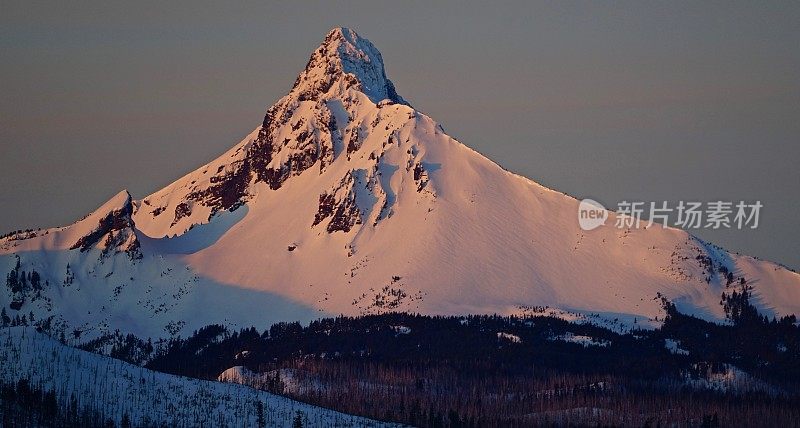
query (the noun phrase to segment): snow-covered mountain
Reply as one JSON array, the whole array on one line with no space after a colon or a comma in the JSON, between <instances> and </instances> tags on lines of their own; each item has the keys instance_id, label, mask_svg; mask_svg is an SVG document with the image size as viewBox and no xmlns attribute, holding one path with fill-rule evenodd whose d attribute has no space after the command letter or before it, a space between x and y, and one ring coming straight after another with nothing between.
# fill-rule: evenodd
<instances>
[{"instance_id":1,"label":"snow-covered mountain","mask_svg":"<svg viewBox=\"0 0 800 428\"><path fill-rule=\"evenodd\" d=\"M400 97L386 74L381 54L370 42L347 28L335 28L314 52L289 93L268 109L261 125L221 156L144 199L134 201L125 190L78 223L66 227L16 234L0 239L0 269L8 274L10 286L0 291L0 300L12 317L33 314L38 323L50 317L52 326L91 334L114 329L154 337L185 333L209 323L264 326L277 320L307 320L325 315L374 313L397 310L437 314L522 313L543 307L554 314L628 325L655 325L663 314L661 296L675 302L679 310L717 321L725 320L719 297L729 288L744 281L754 288L755 304L768 316L800 313L800 275L776 264L730 253L675 228L618 229L610 225L586 232L577 225L578 200L510 172L447 135L441 126Z\"/></svg>"},{"instance_id":2,"label":"snow-covered mountain","mask_svg":"<svg viewBox=\"0 0 800 428\"><path fill-rule=\"evenodd\" d=\"M59 406L66 409L73 399L82 407L87 407L99 412L119 426L126 417L132 426L148 426L164 424L177 427L200 426L251 426L290 427L299 414L305 426L360 427L398 426L325 409L240 385L193 379L156 372L118 360L66 346L38 332L31 327L0 328L0 378L4 383L14 385L25 379L31 387L46 392L54 393Z\"/></svg>"}]
</instances>

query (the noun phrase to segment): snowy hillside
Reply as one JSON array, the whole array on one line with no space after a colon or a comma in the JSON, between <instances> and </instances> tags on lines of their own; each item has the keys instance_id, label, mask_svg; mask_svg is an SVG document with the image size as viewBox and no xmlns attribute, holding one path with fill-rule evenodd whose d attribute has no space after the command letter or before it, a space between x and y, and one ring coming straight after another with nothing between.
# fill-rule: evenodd
<instances>
[{"instance_id":1,"label":"snowy hillside","mask_svg":"<svg viewBox=\"0 0 800 428\"><path fill-rule=\"evenodd\" d=\"M381 55L370 42L348 29L336 28L327 35L288 94L267 110L263 123L225 154L149 196L135 201L124 191L82 221L68 227L13 235L0 240L0 270L16 276L12 285L0 291L0 300L13 317L32 314L38 322L49 319L53 328L90 335L117 329L149 338L186 333L209 323L248 326L283 320L305 321L324 315L377 313L400 310L435 314L495 313L508 314L529 312L535 307L570 317L620 326L655 326L663 316L661 296L676 303L679 310L721 323L725 318L719 297L741 282L753 286L756 306L768 317L800 312L800 275L778 265L726 252L675 228L619 229L610 226L584 232L577 223L578 200L509 172L447 135L440 125L404 100L387 77ZM35 286L28 277L35 271L39 279Z\"/></svg>"},{"instance_id":2,"label":"snowy hillside","mask_svg":"<svg viewBox=\"0 0 800 428\"><path fill-rule=\"evenodd\" d=\"M258 426L258 403L261 403L264 426L291 426L299 411L304 419L305 426L383 426L387 424L356 417L301 403L282 397L235 384L204 381L159 373L113 359L68 347L28 327L0 328L0 375L5 383L14 383L26 378L32 387L55 392L59 405L66 406L74 395L81 406L90 406L119 425L126 414L134 427L165 423L170 426Z\"/></svg>"}]
</instances>

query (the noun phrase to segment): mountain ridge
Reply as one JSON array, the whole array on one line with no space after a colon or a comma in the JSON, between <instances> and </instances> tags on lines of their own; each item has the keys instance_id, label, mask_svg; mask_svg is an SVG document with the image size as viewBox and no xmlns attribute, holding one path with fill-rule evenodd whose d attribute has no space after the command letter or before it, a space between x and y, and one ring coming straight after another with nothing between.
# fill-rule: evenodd
<instances>
[{"instance_id":1,"label":"mountain ridge","mask_svg":"<svg viewBox=\"0 0 800 428\"><path fill-rule=\"evenodd\" d=\"M346 414L296 401L277 395L234 384L187 378L153 371L115 359L67 346L29 327L13 327L0 330L0 338L4 346L0 348L0 371L4 384L18 385L24 383L51 395L61 409L69 408L71 400L99 412L113 424L139 426L166 423L173 426L234 425L262 425L291 427L298 414L308 424L327 426L358 426L373 427L398 425Z\"/></svg>"}]
</instances>

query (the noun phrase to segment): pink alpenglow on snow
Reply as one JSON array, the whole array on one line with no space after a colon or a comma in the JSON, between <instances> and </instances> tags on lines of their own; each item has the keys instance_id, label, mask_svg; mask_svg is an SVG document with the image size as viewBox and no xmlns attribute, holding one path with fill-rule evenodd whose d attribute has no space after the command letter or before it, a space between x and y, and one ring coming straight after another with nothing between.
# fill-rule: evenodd
<instances>
[{"instance_id":1,"label":"pink alpenglow on snow","mask_svg":"<svg viewBox=\"0 0 800 428\"><path fill-rule=\"evenodd\" d=\"M731 279L752 285L757 307L769 317L800 312L800 275L777 264L727 252L678 229L657 227L633 229L606 227L583 231L576 217L579 201L508 171L448 135L439 124L403 100L387 76L387 69L377 48L352 30L337 27L326 36L287 95L268 108L262 123L224 154L153 194L134 201L125 191L74 225L0 239L0 268L38 272L44 285L38 296L2 289L0 303L40 317L53 315L53 323L94 335L117 329L142 336L157 337L186 333L213 322L234 326L267 325L274 321L309 320L332 313L353 315L399 311L433 314L532 313L534 306L550 314L623 328L656 326L663 317L662 297L674 302L679 310L722 323L726 319L719 301ZM613 224L617 214L610 212L608 222Z\"/></svg>"}]
</instances>

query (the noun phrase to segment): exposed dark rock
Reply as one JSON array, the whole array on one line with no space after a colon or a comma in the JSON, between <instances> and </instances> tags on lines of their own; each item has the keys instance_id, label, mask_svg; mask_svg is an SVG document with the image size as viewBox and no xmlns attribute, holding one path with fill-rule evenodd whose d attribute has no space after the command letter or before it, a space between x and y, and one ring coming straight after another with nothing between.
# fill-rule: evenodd
<instances>
[{"instance_id":1,"label":"exposed dark rock","mask_svg":"<svg viewBox=\"0 0 800 428\"><path fill-rule=\"evenodd\" d=\"M347 147L346 149L348 156L361 148L363 141L362 131L360 125L351 130L348 141Z\"/></svg>"},{"instance_id":2,"label":"exposed dark rock","mask_svg":"<svg viewBox=\"0 0 800 428\"><path fill-rule=\"evenodd\" d=\"M414 179L417 184L417 192L421 192L424 189L428 182L428 174L421 163L417 163L414 167Z\"/></svg>"},{"instance_id":3,"label":"exposed dark rock","mask_svg":"<svg viewBox=\"0 0 800 428\"><path fill-rule=\"evenodd\" d=\"M326 218L332 217L326 228L329 233L338 231L349 232L355 224L361 224L361 218L362 214L356 202L354 186L355 182L352 172L348 172L341 180L338 187L329 192L322 193L319 198L319 207L314 220L312 227L320 223Z\"/></svg>"},{"instance_id":4,"label":"exposed dark rock","mask_svg":"<svg viewBox=\"0 0 800 428\"><path fill-rule=\"evenodd\" d=\"M273 149L272 139L270 135L271 131L275 125L272 115L275 113L271 108L265 117L264 123L256 139L251 145L247 154L253 172L260 181L269 182L265 176L268 169L268 164L272 161Z\"/></svg>"},{"instance_id":5,"label":"exposed dark rock","mask_svg":"<svg viewBox=\"0 0 800 428\"><path fill-rule=\"evenodd\" d=\"M312 226L316 226L318 224L323 220L328 217L332 215L336 206L335 195L326 193L324 193L319 196L319 204L318 211L315 216Z\"/></svg>"},{"instance_id":6,"label":"exposed dark rock","mask_svg":"<svg viewBox=\"0 0 800 428\"><path fill-rule=\"evenodd\" d=\"M414 170L414 179L415 181L419 181L422 177L422 173L424 172L424 169L421 164L420 165L419 163L415 165Z\"/></svg>"},{"instance_id":7,"label":"exposed dark rock","mask_svg":"<svg viewBox=\"0 0 800 428\"><path fill-rule=\"evenodd\" d=\"M323 145L320 149L319 157L320 161L320 173L324 172L325 168L333 161L333 150L329 149L327 145Z\"/></svg>"},{"instance_id":8,"label":"exposed dark rock","mask_svg":"<svg viewBox=\"0 0 800 428\"><path fill-rule=\"evenodd\" d=\"M336 154L334 152L334 145L342 140L342 134L337 125L336 119L326 104L326 108L321 110L320 117L318 117L318 122L324 125L323 131L331 137L328 141L323 140L319 142L319 147L320 173L324 171L326 167L332 163Z\"/></svg>"},{"instance_id":9,"label":"exposed dark rock","mask_svg":"<svg viewBox=\"0 0 800 428\"><path fill-rule=\"evenodd\" d=\"M175 216L172 225L176 224L181 218L191 215L191 209L190 205L186 202L182 202L176 206L175 211Z\"/></svg>"},{"instance_id":10,"label":"exposed dark rock","mask_svg":"<svg viewBox=\"0 0 800 428\"><path fill-rule=\"evenodd\" d=\"M107 233L105 243L105 247L102 252L102 256L108 256L113 250L116 254L122 250L127 253L131 260L140 260L143 256L140 250L140 243L135 237L127 247L123 248L122 247L128 240L128 239L134 232L130 229L124 229L116 232L112 230Z\"/></svg>"},{"instance_id":11,"label":"exposed dark rock","mask_svg":"<svg viewBox=\"0 0 800 428\"><path fill-rule=\"evenodd\" d=\"M327 227L327 231L330 233L337 231L349 232L354 225L361 223L361 214L353 196L349 195L342 203L340 203L337 207L330 222Z\"/></svg>"},{"instance_id":12,"label":"exposed dark rock","mask_svg":"<svg viewBox=\"0 0 800 428\"><path fill-rule=\"evenodd\" d=\"M201 203L212 208L210 215L212 216L221 210L233 210L241 204L242 200L246 193L250 180L250 163L248 159L243 160L245 161L236 164L231 172L221 176L215 176L211 177L210 181L212 185L201 191L197 191L190 193L187 197L190 199ZM178 220L176 208L176 221Z\"/></svg>"},{"instance_id":13,"label":"exposed dark rock","mask_svg":"<svg viewBox=\"0 0 800 428\"><path fill-rule=\"evenodd\" d=\"M109 212L100 220L97 228L88 234L82 237L74 244L69 249L75 249L80 248L81 252L86 251L99 242L101 238L110 232L122 230L128 228L133 229L134 224L131 217L133 208L131 200L129 196L125 204L120 209Z\"/></svg>"}]
</instances>

